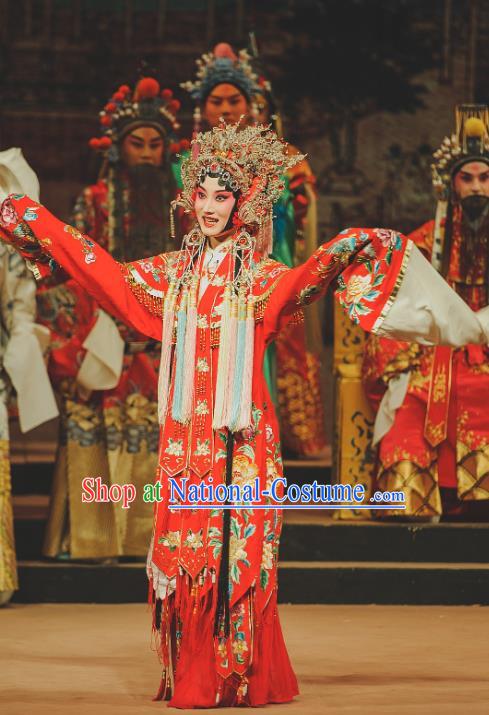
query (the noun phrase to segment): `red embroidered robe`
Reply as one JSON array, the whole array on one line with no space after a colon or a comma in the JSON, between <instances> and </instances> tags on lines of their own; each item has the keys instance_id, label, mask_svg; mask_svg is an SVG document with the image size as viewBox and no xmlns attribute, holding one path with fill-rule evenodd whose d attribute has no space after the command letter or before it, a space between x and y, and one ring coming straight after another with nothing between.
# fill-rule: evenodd
<instances>
[{"instance_id":1,"label":"red embroidered robe","mask_svg":"<svg viewBox=\"0 0 489 715\"><path fill-rule=\"evenodd\" d=\"M187 425L178 424L168 415L160 433L160 457L156 478L161 486L163 501L156 503L153 562L169 580L174 579L175 589L155 605L154 618L161 638L159 650L164 669L159 697L173 696L169 704L180 708L246 704L255 706L290 700L297 692L297 684L284 644L277 611L277 564L282 515L262 494L259 503L269 508L238 508L231 511L229 574L231 636L213 636L222 538L222 509L177 510L168 503L168 479L171 474L195 483L223 483L224 474L226 433L211 430L214 388L219 348L219 308L222 300L228 259L224 259L213 281L199 301L193 420ZM254 281L255 313L254 371L252 388L253 422L250 428L236 435L232 466L234 483L245 483L258 476L261 491L282 473L277 423L261 367L266 346L300 309L323 294L334 277L338 280L336 295L353 321L370 331L382 323L395 295L408 258L407 241L397 234L382 235L374 229L351 229L318 248L304 264L292 270L269 259L259 261ZM168 272L177 258L175 253L121 265L88 238L54 218L47 210L25 197L12 197L2 205L1 223L3 236L45 275L56 261L109 312L151 338L160 339L162 327L162 297L168 284Z\"/></svg>"}]
</instances>

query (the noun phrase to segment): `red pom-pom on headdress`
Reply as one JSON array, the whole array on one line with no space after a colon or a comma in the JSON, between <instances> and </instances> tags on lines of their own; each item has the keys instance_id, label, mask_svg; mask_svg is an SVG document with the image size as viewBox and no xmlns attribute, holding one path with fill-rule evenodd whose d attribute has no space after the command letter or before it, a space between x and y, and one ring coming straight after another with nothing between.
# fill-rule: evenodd
<instances>
[{"instance_id":1,"label":"red pom-pom on headdress","mask_svg":"<svg viewBox=\"0 0 489 715\"><path fill-rule=\"evenodd\" d=\"M95 151L106 151L112 145L112 141L110 137L106 136L103 136L100 138L95 137L90 139L88 143L90 148Z\"/></svg>"},{"instance_id":2,"label":"red pom-pom on headdress","mask_svg":"<svg viewBox=\"0 0 489 715\"><path fill-rule=\"evenodd\" d=\"M180 149L181 151L185 151L189 150L190 146L190 141L187 139L182 139L180 142Z\"/></svg>"},{"instance_id":3,"label":"red pom-pom on headdress","mask_svg":"<svg viewBox=\"0 0 489 715\"><path fill-rule=\"evenodd\" d=\"M227 43L218 43L214 49L214 56L217 57L228 58L234 61L237 61L237 56L230 45Z\"/></svg>"},{"instance_id":4,"label":"red pom-pom on headdress","mask_svg":"<svg viewBox=\"0 0 489 715\"><path fill-rule=\"evenodd\" d=\"M142 99L150 99L154 98L159 95L160 90L160 86L157 80L153 78L149 77L145 77L140 80L137 85L135 90L134 97L135 101L138 101Z\"/></svg>"},{"instance_id":5,"label":"red pom-pom on headdress","mask_svg":"<svg viewBox=\"0 0 489 715\"><path fill-rule=\"evenodd\" d=\"M154 77L142 77L137 83L134 91L127 85L121 85L108 101L99 116L101 138L91 138L89 145L94 151L105 152L114 144L118 144L133 124L144 125L147 120L150 125L161 126L163 135L167 133L171 136L180 127L175 117L181 103L173 97L173 92L169 89L161 90L159 82ZM108 152L109 159L115 159L117 153Z\"/></svg>"},{"instance_id":6,"label":"red pom-pom on headdress","mask_svg":"<svg viewBox=\"0 0 489 715\"><path fill-rule=\"evenodd\" d=\"M99 146L101 150L105 150L109 148L112 144L112 142L111 138L107 136L104 136L100 138L99 142Z\"/></svg>"}]
</instances>

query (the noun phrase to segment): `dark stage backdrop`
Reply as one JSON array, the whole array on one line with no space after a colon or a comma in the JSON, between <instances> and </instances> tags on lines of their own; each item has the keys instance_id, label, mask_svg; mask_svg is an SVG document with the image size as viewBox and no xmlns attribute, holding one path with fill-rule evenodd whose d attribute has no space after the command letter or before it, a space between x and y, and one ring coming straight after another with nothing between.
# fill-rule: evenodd
<instances>
[{"instance_id":1,"label":"dark stage backdrop","mask_svg":"<svg viewBox=\"0 0 489 715\"><path fill-rule=\"evenodd\" d=\"M285 115L286 137L307 153L318 178L321 236L325 238L346 225L384 224L408 231L433 215L433 205L429 176L430 154L453 125L453 104L463 101L488 101L489 51L489 0L210 0L0 0L0 147L20 146L40 177L43 202L65 219L80 188L97 176L97 163L88 150L87 141L97 130L97 113L117 84L134 81L139 60L143 59L156 69L163 83L177 91L184 102L184 129L190 133L191 104L177 85L194 75L194 59L220 40L240 46L246 46L250 29L256 32L265 72L271 77Z\"/></svg>"}]
</instances>

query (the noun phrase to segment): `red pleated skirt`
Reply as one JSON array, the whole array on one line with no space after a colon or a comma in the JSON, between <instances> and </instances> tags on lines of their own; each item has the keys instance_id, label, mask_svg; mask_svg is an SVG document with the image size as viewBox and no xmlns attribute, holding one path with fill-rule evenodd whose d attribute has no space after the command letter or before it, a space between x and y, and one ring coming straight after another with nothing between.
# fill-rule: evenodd
<instances>
[{"instance_id":1,"label":"red pleated skirt","mask_svg":"<svg viewBox=\"0 0 489 715\"><path fill-rule=\"evenodd\" d=\"M283 703L291 701L298 693L297 681L288 656L281 628L277 606L277 589L273 593L261 613L255 606L252 588L231 608L231 632L228 639L214 637L214 625L217 589L209 589L203 597L197 596L194 589L179 584L176 591L159 604L159 623L152 623L158 635L158 651L164 668L161 683L155 700L168 700L168 706L182 709L239 706L263 706L269 703Z\"/></svg>"}]
</instances>

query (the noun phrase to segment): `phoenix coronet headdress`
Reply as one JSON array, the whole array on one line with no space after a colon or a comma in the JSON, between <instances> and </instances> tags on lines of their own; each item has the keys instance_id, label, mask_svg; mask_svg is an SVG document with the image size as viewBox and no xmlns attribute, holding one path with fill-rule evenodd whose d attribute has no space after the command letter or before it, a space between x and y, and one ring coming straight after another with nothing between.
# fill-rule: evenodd
<instances>
[{"instance_id":1,"label":"phoenix coronet headdress","mask_svg":"<svg viewBox=\"0 0 489 715\"><path fill-rule=\"evenodd\" d=\"M251 422L251 408L254 332L254 302L253 287L258 254L265 255L271 252L273 231L272 209L284 188L283 177L287 170L304 157L299 154L289 155L286 145L269 127L261 126L240 127L240 123L229 125L223 123L208 132L198 134L192 142L190 155L182 164L183 191L176 203L193 213L195 190L208 174L216 176L239 195L233 222L236 228L229 251L230 256L220 314L220 337L213 419L213 429L227 428L233 432L247 428ZM183 247L170 280L170 286L164 307L162 347L159 382L159 414L161 423L169 409L174 420L184 423L191 419L193 388L193 362L195 354L199 282L207 240L197 223L183 241ZM176 320L176 380L171 406L168 401L170 378L171 344Z\"/></svg>"},{"instance_id":2,"label":"phoenix coronet headdress","mask_svg":"<svg viewBox=\"0 0 489 715\"><path fill-rule=\"evenodd\" d=\"M288 154L287 145L268 127L262 125L241 127L240 123L227 125L223 122L208 132L198 134L192 142L190 156L182 163L182 175L183 189L179 201L188 212L193 211L193 202L195 189L208 173L216 174L234 191L240 191L237 213L237 224L245 226L251 231L259 231L270 223L273 204L277 201L284 189L284 174L293 166L305 157L300 154ZM264 246L258 246L263 252Z\"/></svg>"}]
</instances>

